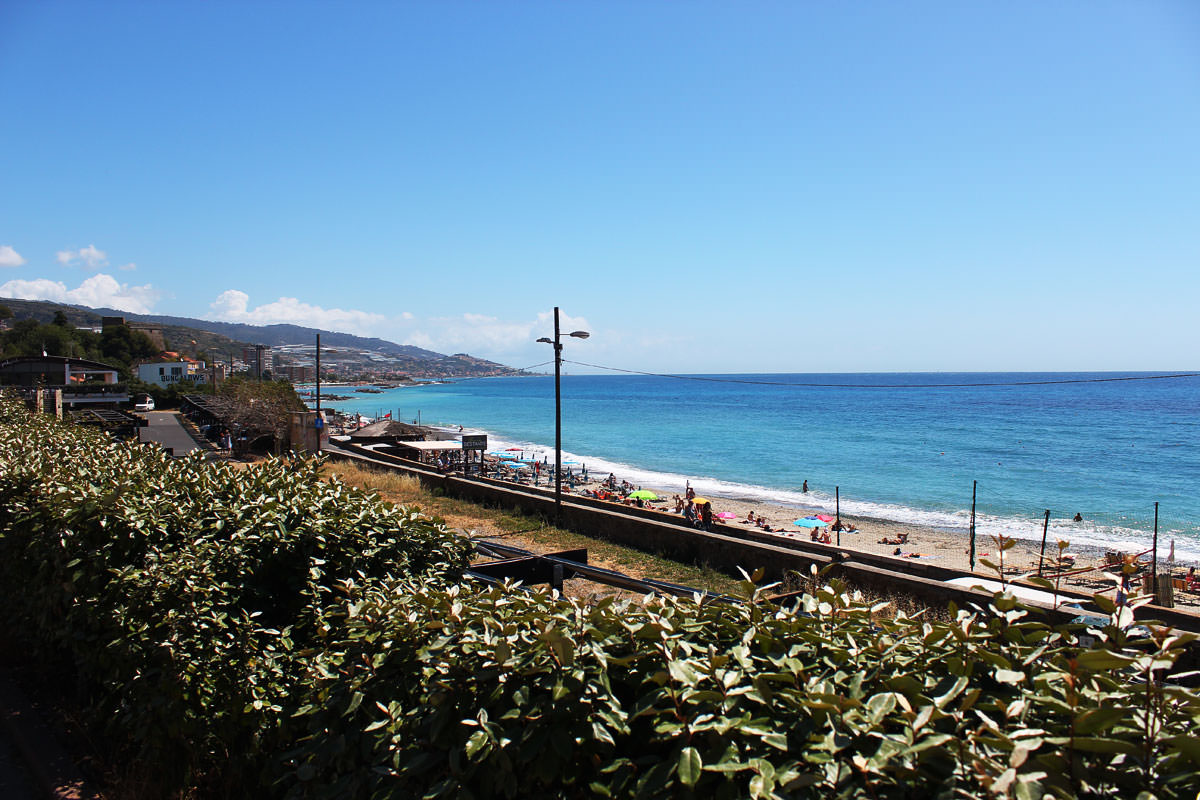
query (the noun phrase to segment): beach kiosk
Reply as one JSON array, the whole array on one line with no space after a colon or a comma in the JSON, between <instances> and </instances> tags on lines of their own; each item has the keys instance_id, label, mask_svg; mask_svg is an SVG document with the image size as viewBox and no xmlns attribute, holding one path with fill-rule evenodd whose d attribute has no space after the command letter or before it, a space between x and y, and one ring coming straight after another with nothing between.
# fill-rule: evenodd
<instances>
[{"instance_id":1,"label":"beach kiosk","mask_svg":"<svg viewBox=\"0 0 1200 800\"><path fill-rule=\"evenodd\" d=\"M437 440L433 441L396 441L395 446L401 450L408 450L412 452L408 457L425 464L436 465L439 460L444 461L444 457L449 457L451 453L462 453L463 448L461 442L454 440Z\"/></svg>"}]
</instances>

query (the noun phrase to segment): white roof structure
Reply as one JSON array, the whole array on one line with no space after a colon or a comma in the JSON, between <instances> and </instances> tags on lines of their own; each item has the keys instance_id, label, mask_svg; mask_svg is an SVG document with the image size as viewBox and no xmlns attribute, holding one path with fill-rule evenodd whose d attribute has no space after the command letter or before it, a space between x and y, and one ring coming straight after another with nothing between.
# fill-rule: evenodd
<instances>
[{"instance_id":1,"label":"white roof structure","mask_svg":"<svg viewBox=\"0 0 1200 800\"><path fill-rule=\"evenodd\" d=\"M415 449L424 452L431 452L455 450L462 450L461 441L441 440L439 441L405 441L395 442L396 445Z\"/></svg>"}]
</instances>

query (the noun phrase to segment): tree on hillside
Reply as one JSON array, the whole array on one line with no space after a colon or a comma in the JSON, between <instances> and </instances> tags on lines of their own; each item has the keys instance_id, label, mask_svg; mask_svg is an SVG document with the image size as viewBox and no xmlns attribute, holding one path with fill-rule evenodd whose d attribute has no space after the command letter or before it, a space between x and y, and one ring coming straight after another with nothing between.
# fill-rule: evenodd
<instances>
[{"instance_id":1,"label":"tree on hillside","mask_svg":"<svg viewBox=\"0 0 1200 800\"><path fill-rule=\"evenodd\" d=\"M32 319L22 319L13 324L11 328L0 336L0 354L6 357L51 355L99 360L98 337L88 331L80 331L68 326L40 323Z\"/></svg>"},{"instance_id":2,"label":"tree on hillside","mask_svg":"<svg viewBox=\"0 0 1200 800\"><path fill-rule=\"evenodd\" d=\"M135 360L153 358L159 354L159 350L152 340L143 332L131 329L127 326L112 326L105 329L100 336L100 353L104 361L120 368L125 377L129 377L130 366Z\"/></svg>"},{"instance_id":3,"label":"tree on hillside","mask_svg":"<svg viewBox=\"0 0 1200 800\"><path fill-rule=\"evenodd\" d=\"M285 441L292 411L305 411L306 407L289 382L249 380L242 378L229 378L220 385L216 395L227 399L231 405L229 419L231 424L252 439L267 434L273 435L278 446Z\"/></svg>"},{"instance_id":4,"label":"tree on hillside","mask_svg":"<svg viewBox=\"0 0 1200 800\"><path fill-rule=\"evenodd\" d=\"M9 307L0 304L0 320L11 319L14 315L12 311Z\"/></svg>"}]
</instances>

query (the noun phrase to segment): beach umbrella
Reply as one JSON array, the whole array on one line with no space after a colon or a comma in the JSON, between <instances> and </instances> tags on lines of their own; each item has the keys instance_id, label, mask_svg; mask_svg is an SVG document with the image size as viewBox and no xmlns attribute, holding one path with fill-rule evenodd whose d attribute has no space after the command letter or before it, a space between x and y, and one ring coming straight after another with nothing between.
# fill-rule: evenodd
<instances>
[{"instance_id":1,"label":"beach umbrella","mask_svg":"<svg viewBox=\"0 0 1200 800\"><path fill-rule=\"evenodd\" d=\"M658 496L653 492L642 489L630 493L628 496L633 499L652 500L657 500Z\"/></svg>"},{"instance_id":2,"label":"beach umbrella","mask_svg":"<svg viewBox=\"0 0 1200 800\"><path fill-rule=\"evenodd\" d=\"M719 518L728 520L731 519L736 519L737 515L731 512L721 512L716 515Z\"/></svg>"},{"instance_id":3,"label":"beach umbrella","mask_svg":"<svg viewBox=\"0 0 1200 800\"><path fill-rule=\"evenodd\" d=\"M803 519L794 520L795 525L808 528L814 528L823 527L825 523L820 520L814 519L807 518Z\"/></svg>"},{"instance_id":4,"label":"beach umbrella","mask_svg":"<svg viewBox=\"0 0 1200 800\"><path fill-rule=\"evenodd\" d=\"M692 498L692 502L697 505L701 505L711 503L707 498L697 496L697 497Z\"/></svg>"},{"instance_id":5,"label":"beach umbrella","mask_svg":"<svg viewBox=\"0 0 1200 800\"><path fill-rule=\"evenodd\" d=\"M823 522L829 523L834 521L834 517L828 515L822 514L813 515L813 519L814 518Z\"/></svg>"}]
</instances>

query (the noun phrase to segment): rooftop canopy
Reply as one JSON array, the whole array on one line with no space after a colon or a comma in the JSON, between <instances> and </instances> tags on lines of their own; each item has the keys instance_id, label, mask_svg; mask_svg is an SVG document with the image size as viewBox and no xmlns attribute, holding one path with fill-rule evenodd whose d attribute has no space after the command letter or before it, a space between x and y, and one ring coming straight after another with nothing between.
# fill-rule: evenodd
<instances>
[{"instance_id":1,"label":"rooftop canopy","mask_svg":"<svg viewBox=\"0 0 1200 800\"><path fill-rule=\"evenodd\" d=\"M463 449L460 441L444 440L442 441L403 441L395 443L399 446L412 448L424 452L451 451L457 451Z\"/></svg>"}]
</instances>

